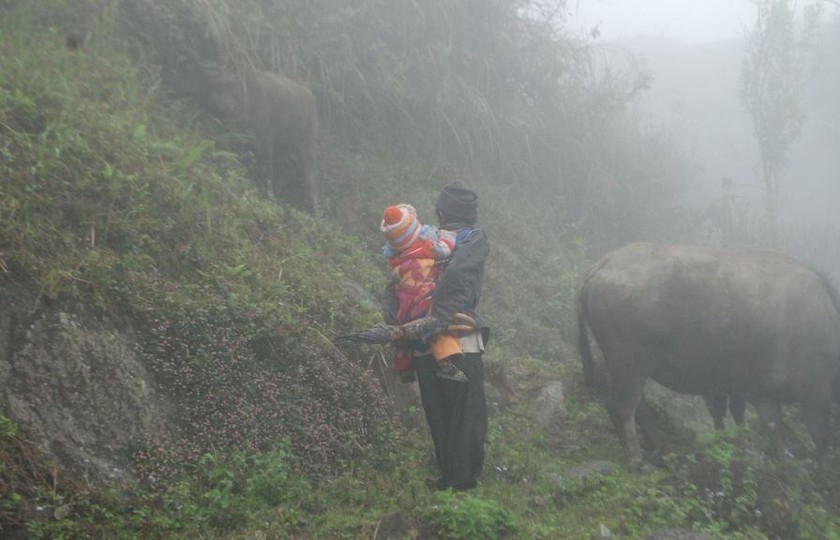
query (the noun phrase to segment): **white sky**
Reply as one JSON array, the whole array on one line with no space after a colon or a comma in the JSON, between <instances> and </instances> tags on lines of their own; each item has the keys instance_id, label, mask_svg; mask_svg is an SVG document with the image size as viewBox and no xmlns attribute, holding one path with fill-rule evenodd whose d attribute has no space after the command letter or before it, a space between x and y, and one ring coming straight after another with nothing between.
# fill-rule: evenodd
<instances>
[{"instance_id":1,"label":"white sky","mask_svg":"<svg viewBox=\"0 0 840 540\"><path fill-rule=\"evenodd\" d=\"M599 25L600 41L639 36L675 37L687 43L697 43L743 37L743 28L752 26L755 16L755 6L748 0L567 0L570 14L568 29L581 34L587 34L594 26ZM796 4L801 7L816 0L797 0ZM837 8L826 4L826 13Z\"/></svg>"}]
</instances>

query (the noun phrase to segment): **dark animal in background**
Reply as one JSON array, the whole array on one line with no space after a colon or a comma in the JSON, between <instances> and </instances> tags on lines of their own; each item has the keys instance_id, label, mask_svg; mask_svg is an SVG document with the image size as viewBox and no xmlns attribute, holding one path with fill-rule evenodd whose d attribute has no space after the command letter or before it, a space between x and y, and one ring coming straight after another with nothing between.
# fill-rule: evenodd
<instances>
[{"instance_id":1,"label":"dark animal in background","mask_svg":"<svg viewBox=\"0 0 840 540\"><path fill-rule=\"evenodd\" d=\"M223 121L252 136L259 186L263 195L272 195L276 201L284 200L312 213L317 210L319 190L314 173L317 127L318 122L315 96L306 86L273 72L249 69L242 75L220 69L218 65L210 63L200 63L182 71L176 86L184 89Z\"/></svg>"},{"instance_id":2,"label":"dark animal in background","mask_svg":"<svg viewBox=\"0 0 840 540\"><path fill-rule=\"evenodd\" d=\"M586 275L578 294L579 345L587 384L605 388L607 408L625 453L633 466L641 464L642 456L636 433L635 416L647 377L675 391L688 394L746 396L755 407L763 424L769 428L777 457L784 455L780 403L795 402L801 406L803 417L816 446L821 450L829 444L831 385L840 373L840 304L836 292L820 274L796 260L771 251L733 250L635 243L605 255ZM587 328L591 329L605 359L600 372L592 356Z\"/></svg>"},{"instance_id":3,"label":"dark animal in background","mask_svg":"<svg viewBox=\"0 0 840 540\"><path fill-rule=\"evenodd\" d=\"M74 0L71 4L72 8L66 11L60 23L64 29L65 41L67 48L74 50L85 48L90 43L93 32L101 15L106 6L105 2L101 0Z\"/></svg>"},{"instance_id":4,"label":"dark animal in background","mask_svg":"<svg viewBox=\"0 0 840 540\"><path fill-rule=\"evenodd\" d=\"M74 50L82 48L86 46L90 40L92 31L85 29L74 29L66 32L66 41L65 41L67 48Z\"/></svg>"}]
</instances>

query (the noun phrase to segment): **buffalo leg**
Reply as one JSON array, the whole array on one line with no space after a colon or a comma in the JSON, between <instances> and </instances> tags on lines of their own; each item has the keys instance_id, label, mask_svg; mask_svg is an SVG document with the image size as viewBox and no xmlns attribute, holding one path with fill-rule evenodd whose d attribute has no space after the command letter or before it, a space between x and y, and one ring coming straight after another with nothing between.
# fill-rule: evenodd
<instances>
[{"instance_id":1,"label":"buffalo leg","mask_svg":"<svg viewBox=\"0 0 840 540\"><path fill-rule=\"evenodd\" d=\"M293 170L296 165L292 156L278 138L278 140L273 149L273 166L272 175L270 179L270 188L276 202L285 201L299 208L297 196L294 190L295 186L291 179L297 173Z\"/></svg>"},{"instance_id":2,"label":"buffalo leg","mask_svg":"<svg viewBox=\"0 0 840 540\"><path fill-rule=\"evenodd\" d=\"M703 398L713 420L715 429L720 430L724 429L724 419L727 409L727 394L715 394L713 395L704 395Z\"/></svg>"},{"instance_id":3,"label":"buffalo leg","mask_svg":"<svg viewBox=\"0 0 840 540\"><path fill-rule=\"evenodd\" d=\"M606 406L624 452L630 464L631 469L638 469L642 463L642 453L636 430L635 412L641 400L643 392L644 380L632 380L635 378L626 378L620 388L612 387Z\"/></svg>"},{"instance_id":4,"label":"buffalo leg","mask_svg":"<svg viewBox=\"0 0 840 540\"><path fill-rule=\"evenodd\" d=\"M783 461L785 454L785 449L784 432L782 420L781 407L777 401L766 398L758 398L753 401L757 411L761 422L768 431L775 456L778 461Z\"/></svg>"},{"instance_id":5,"label":"buffalo leg","mask_svg":"<svg viewBox=\"0 0 840 540\"><path fill-rule=\"evenodd\" d=\"M830 434L830 415L831 393L830 386L826 384L807 399L802 401L801 407L804 421L818 452L820 457L824 456L826 450L829 444Z\"/></svg>"},{"instance_id":6,"label":"buffalo leg","mask_svg":"<svg viewBox=\"0 0 840 540\"><path fill-rule=\"evenodd\" d=\"M729 394L728 398L729 404L729 411L737 425L743 425L745 415L746 401L746 396L742 393L736 393L734 394Z\"/></svg>"},{"instance_id":7,"label":"buffalo leg","mask_svg":"<svg viewBox=\"0 0 840 540\"><path fill-rule=\"evenodd\" d=\"M301 188L301 194L306 198L305 202L311 212L318 213L319 197L319 183L315 171L316 157L315 152L316 142L314 134L300 146L298 153L298 171L299 184Z\"/></svg>"},{"instance_id":8,"label":"buffalo leg","mask_svg":"<svg viewBox=\"0 0 840 540\"><path fill-rule=\"evenodd\" d=\"M641 449L636 432L634 409L631 409L614 404L608 404L607 409L611 420L617 433L625 455L630 463L631 469L636 469L642 464L642 456Z\"/></svg>"},{"instance_id":9,"label":"buffalo leg","mask_svg":"<svg viewBox=\"0 0 840 540\"><path fill-rule=\"evenodd\" d=\"M255 150L255 157L257 173L257 180L260 193L263 197L270 197L273 193L275 197L275 203L277 200L276 191L273 191L275 179L274 176L277 169L274 162L273 141L265 140L257 140Z\"/></svg>"},{"instance_id":10,"label":"buffalo leg","mask_svg":"<svg viewBox=\"0 0 840 540\"><path fill-rule=\"evenodd\" d=\"M665 448L665 444L657 413L647 400L642 396L635 413L637 431L640 435L643 450L649 453L662 454Z\"/></svg>"}]
</instances>

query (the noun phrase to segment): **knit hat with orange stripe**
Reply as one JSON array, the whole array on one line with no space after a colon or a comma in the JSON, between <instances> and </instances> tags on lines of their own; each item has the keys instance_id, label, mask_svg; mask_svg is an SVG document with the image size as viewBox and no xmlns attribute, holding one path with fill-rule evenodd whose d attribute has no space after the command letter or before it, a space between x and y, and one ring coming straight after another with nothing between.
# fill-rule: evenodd
<instances>
[{"instance_id":1,"label":"knit hat with orange stripe","mask_svg":"<svg viewBox=\"0 0 840 540\"><path fill-rule=\"evenodd\" d=\"M416 211L413 206L405 203L385 208L380 227L381 231L386 235L390 247L397 253L401 252L414 242L420 233L421 225L416 216Z\"/></svg>"}]
</instances>

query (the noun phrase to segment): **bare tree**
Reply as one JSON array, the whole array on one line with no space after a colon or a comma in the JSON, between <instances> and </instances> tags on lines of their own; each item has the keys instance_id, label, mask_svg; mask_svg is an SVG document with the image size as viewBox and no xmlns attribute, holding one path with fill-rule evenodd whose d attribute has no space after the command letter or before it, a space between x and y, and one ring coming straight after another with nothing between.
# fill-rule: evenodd
<instances>
[{"instance_id":1,"label":"bare tree","mask_svg":"<svg viewBox=\"0 0 840 540\"><path fill-rule=\"evenodd\" d=\"M776 244L778 229L778 199L788 150L799 135L804 119L801 103L802 92L809 75L809 66L813 65L814 44L822 11L820 3L805 7L802 23L797 26L794 7L789 0L756 0L757 16L755 26L746 35L746 54L742 65L741 80L741 101L752 117L761 158L762 173L766 196L766 209L771 243Z\"/></svg>"}]
</instances>

